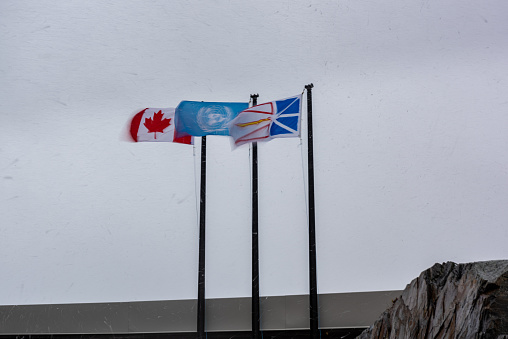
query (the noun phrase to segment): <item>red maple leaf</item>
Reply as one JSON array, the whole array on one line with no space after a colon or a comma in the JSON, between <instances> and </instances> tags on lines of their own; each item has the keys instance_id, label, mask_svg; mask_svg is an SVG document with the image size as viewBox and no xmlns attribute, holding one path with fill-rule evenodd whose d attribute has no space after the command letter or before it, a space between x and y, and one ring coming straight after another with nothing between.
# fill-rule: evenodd
<instances>
[{"instance_id":1,"label":"red maple leaf","mask_svg":"<svg viewBox=\"0 0 508 339\"><path fill-rule=\"evenodd\" d=\"M171 125L170 124L170 120L172 119L164 118L163 120L164 113L162 113L160 109L159 112L155 113L154 112L153 121L152 118L145 118L144 126L148 129L148 133L154 133L154 137L156 140L156 133L158 132L163 133L165 128L166 128Z\"/></svg>"}]
</instances>

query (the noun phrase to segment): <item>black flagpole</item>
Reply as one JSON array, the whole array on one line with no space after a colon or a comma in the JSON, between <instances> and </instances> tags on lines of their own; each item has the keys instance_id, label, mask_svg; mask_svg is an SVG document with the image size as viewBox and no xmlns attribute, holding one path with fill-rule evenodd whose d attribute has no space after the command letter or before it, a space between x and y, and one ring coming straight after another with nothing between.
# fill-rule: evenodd
<instances>
[{"instance_id":1,"label":"black flagpole","mask_svg":"<svg viewBox=\"0 0 508 339\"><path fill-rule=\"evenodd\" d=\"M260 316L259 293L259 263L258 240L258 170L257 147L257 142L253 142L252 145L252 338L259 338L260 330ZM256 106L257 102L258 94L251 94L252 106Z\"/></svg>"},{"instance_id":2,"label":"black flagpole","mask_svg":"<svg viewBox=\"0 0 508 339\"><path fill-rule=\"evenodd\" d=\"M307 93L307 108L308 130L308 175L309 197L309 271L310 293L309 297L310 315L310 325L311 335L313 339L319 339L319 331L318 324L319 320L318 309L317 286L316 252L315 219L314 179L313 152L312 118L312 93L313 83L305 86Z\"/></svg>"},{"instance_id":3,"label":"black flagpole","mask_svg":"<svg viewBox=\"0 0 508 339\"><path fill-rule=\"evenodd\" d=\"M198 287L197 326L198 338L203 339L206 337L205 332L205 223L206 201L206 136L202 136L201 141L201 172L200 195L200 218L199 241Z\"/></svg>"}]
</instances>

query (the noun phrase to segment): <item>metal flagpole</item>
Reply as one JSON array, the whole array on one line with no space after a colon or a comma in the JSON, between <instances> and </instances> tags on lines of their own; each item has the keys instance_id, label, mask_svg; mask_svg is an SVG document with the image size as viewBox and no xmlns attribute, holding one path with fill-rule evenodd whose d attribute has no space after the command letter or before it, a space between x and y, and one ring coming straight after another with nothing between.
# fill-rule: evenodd
<instances>
[{"instance_id":1,"label":"metal flagpole","mask_svg":"<svg viewBox=\"0 0 508 339\"><path fill-rule=\"evenodd\" d=\"M206 136L202 136L201 141L201 172L200 195L200 218L199 241L198 287L197 326L198 338L203 339L206 337L205 332L205 223L206 201Z\"/></svg>"},{"instance_id":2,"label":"metal flagpole","mask_svg":"<svg viewBox=\"0 0 508 339\"><path fill-rule=\"evenodd\" d=\"M260 338L260 316L259 293L259 263L258 240L258 170L257 147L257 142L253 142L252 145L252 338ZM256 106L259 94L251 94L252 106Z\"/></svg>"},{"instance_id":3,"label":"metal flagpole","mask_svg":"<svg viewBox=\"0 0 508 339\"><path fill-rule=\"evenodd\" d=\"M308 130L308 170L309 202L309 273L310 291L309 295L310 317L310 325L311 335L313 339L319 339L319 331L318 324L319 320L318 309L317 286L316 254L315 219L314 179L313 152L312 118L312 93L313 83L305 86L307 93L307 108Z\"/></svg>"}]
</instances>

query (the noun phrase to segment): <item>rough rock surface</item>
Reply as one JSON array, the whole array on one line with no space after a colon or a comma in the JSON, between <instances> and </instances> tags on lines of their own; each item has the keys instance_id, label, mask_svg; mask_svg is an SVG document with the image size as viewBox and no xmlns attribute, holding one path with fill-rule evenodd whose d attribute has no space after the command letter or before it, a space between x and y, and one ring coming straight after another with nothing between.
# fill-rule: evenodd
<instances>
[{"instance_id":1,"label":"rough rock surface","mask_svg":"<svg viewBox=\"0 0 508 339\"><path fill-rule=\"evenodd\" d=\"M386 338L401 339L406 338L417 339L471 338L478 339L508 339L508 260L459 264L449 262L435 265L422 273L407 286L400 297L393 301L393 305L381 315L377 321L356 338L363 339L375 339Z\"/></svg>"}]
</instances>

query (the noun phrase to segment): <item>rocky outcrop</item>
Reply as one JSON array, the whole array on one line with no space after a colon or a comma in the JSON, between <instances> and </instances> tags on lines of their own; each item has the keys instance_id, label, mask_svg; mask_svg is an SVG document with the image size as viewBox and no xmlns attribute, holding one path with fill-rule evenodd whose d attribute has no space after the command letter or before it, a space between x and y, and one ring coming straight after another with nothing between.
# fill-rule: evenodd
<instances>
[{"instance_id":1,"label":"rocky outcrop","mask_svg":"<svg viewBox=\"0 0 508 339\"><path fill-rule=\"evenodd\" d=\"M399 298L393 301L393 305L381 315L380 319L360 335L357 339L378 339L382 338L399 339L450 339L454 338L491 339L508 339L508 260L470 263L466 264L456 264L452 262L437 264L425 271L408 285Z\"/></svg>"}]
</instances>

